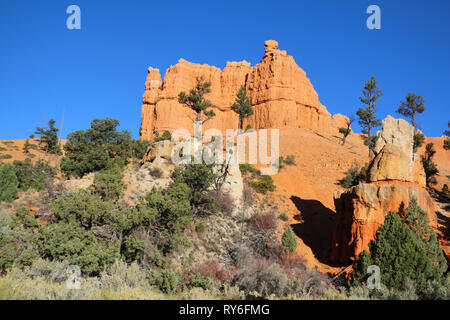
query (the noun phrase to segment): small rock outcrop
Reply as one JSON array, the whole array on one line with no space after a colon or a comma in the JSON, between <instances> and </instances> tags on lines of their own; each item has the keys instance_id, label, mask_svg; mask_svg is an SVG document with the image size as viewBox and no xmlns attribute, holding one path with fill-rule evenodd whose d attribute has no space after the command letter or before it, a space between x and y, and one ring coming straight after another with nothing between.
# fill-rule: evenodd
<instances>
[{"instance_id":1,"label":"small rock outcrop","mask_svg":"<svg viewBox=\"0 0 450 320\"><path fill-rule=\"evenodd\" d=\"M206 123L203 129L215 128L225 133L225 129L237 129L238 123L238 116L231 109L240 86L244 85L255 112L250 118L245 120L243 125L251 124L254 129L266 128L299 127L316 130L327 133L337 132L337 128L343 124L343 116L332 118L330 114L320 102L318 96L306 74L286 52L278 49L278 42L269 39L265 44L265 52L261 62L252 67L247 61L235 62L228 62L223 70L213 66L196 64L180 59L177 64L168 69L162 82L160 71L154 68L149 68L143 98L141 131L141 139L152 139L154 132L171 131L182 128L193 131L193 125L192 120L195 115L193 111L178 103L178 94L182 91L187 91L194 87L196 82L196 77L203 76L205 80L211 82L211 92L205 96L213 105L216 116Z\"/></svg>"},{"instance_id":2,"label":"small rock outcrop","mask_svg":"<svg viewBox=\"0 0 450 320\"><path fill-rule=\"evenodd\" d=\"M147 151L141 163L146 168L151 171L156 169L161 172L164 179L170 179L170 171L174 169L175 165L172 161L174 153L183 153L183 148L184 142L178 142L169 140L165 140L152 144ZM242 215L243 191L244 186L241 172L238 163L231 161L230 160L228 166L217 165L213 168L217 174L220 175L225 167L227 168L227 174L225 179L222 184L221 191L229 195L229 196L233 202L233 207L232 216ZM190 147L194 150L194 144Z\"/></svg>"},{"instance_id":3,"label":"small rock outcrop","mask_svg":"<svg viewBox=\"0 0 450 320\"><path fill-rule=\"evenodd\" d=\"M355 260L361 251L368 250L368 245L375 237L379 226L383 224L386 216L390 211L400 212L408 205L410 200L415 197L422 208L427 211L431 226L435 227L437 223L433 201L425 187L424 173L423 168L418 161L417 155L413 153L413 127L404 120L388 116L383 122L383 126L376 144L375 151L376 155L369 167L368 183L362 183L345 191L336 191L334 195L336 214L336 225L333 238L331 257L332 262L345 264Z\"/></svg>"}]
</instances>

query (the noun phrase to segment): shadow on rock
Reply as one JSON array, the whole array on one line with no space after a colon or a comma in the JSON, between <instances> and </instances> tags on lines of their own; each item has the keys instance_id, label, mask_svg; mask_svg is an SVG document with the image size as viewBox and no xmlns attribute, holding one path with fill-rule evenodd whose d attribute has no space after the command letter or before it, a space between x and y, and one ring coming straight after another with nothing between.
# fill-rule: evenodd
<instances>
[{"instance_id":1,"label":"shadow on rock","mask_svg":"<svg viewBox=\"0 0 450 320\"><path fill-rule=\"evenodd\" d=\"M295 205L300 212L303 222L294 224L291 226L295 232L312 251L316 258L322 263L327 262L329 255L330 257L332 240L335 225L334 218L334 211L331 210L323 205L320 201L314 200L305 200L293 195L290 199Z\"/></svg>"}]
</instances>

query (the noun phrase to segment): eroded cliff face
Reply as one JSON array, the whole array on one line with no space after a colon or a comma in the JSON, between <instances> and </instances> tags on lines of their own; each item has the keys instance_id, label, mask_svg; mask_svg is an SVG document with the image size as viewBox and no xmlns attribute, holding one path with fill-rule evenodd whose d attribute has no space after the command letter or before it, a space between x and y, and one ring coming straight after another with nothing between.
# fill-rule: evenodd
<instances>
[{"instance_id":1,"label":"eroded cliff face","mask_svg":"<svg viewBox=\"0 0 450 320\"><path fill-rule=\"evenodd\" d=\"M254 115L243 123L244 127L250 123L254 129L266 128L297 127L317 130L326 133L337 132L337 128L345 124L345 116L339 115L332 118L330 114L320 102L318 96L306 74L285 51L278 50L278 42L271 40L265 42L265 53L260 63L252 67L247 61L237 62L228 62L223 70L213 66L196 64L180 59L176 65L170 67L167 71L162 82L159 69L149 68L143 98L141 132L141 139L151 139L154 133L166 130L172 131L176 129L184 128L192 132L195 113L186 107L178 103L178 94L182 91L187 91L194 87L196 82L196 77L203 76L205 80L211 82L211 92L205 96L213 105L216 116L204 124L204 130L212 128L219 129L224 135L226 129L238 129L238 115L231 110L231 106L241 85L245 86L249 97L254 108Z\"/></svg>"},{"instance_id":2,"label":"eroded cliff face","mask_svg":"<svg viewBox=\"0 0 450 320\"><path fill-rule=\"evenodd\" d=\"M336 226L333 237L331 260L337 263L348 263L355 260L361 251L368 250L369 242L374 239L379 226L383 224L386 216L390 211L402 212L404 208L408 206L410 200L415 197L420 205L428 214L431 226L435 229L437 222L433 201L425 187L425 177L423 168L419 163L417 154L413 154L413 127L403 119L395 119L389 116L383 120L383 126L375 147L376 155L369 167L368 183L362 183L345 191L336 191L334 195L336 214Z\"/></svg>"}]
</instances>

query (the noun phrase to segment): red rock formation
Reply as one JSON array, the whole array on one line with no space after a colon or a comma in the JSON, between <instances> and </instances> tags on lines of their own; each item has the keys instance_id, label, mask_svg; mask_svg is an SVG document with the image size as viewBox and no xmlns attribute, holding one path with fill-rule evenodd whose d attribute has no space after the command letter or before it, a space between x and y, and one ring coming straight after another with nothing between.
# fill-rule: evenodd
<instances>
[{"instance_id":1,"label":"red rock formation","mask_svg":"<svg viewBox=\"0 0 450 320\"><path fill-rule=\"evenodd\" d=\"M345 192L335 192L336 223L336 227L333 238L333 242L331 258L333 262L345 264L350 261L354 261L361 251L368 250L368 246L371 240L375 238L378 227L384 223L384 219L390 211L394 211L399 212L403 208L407 207L412 197L416 197L421 208L428 212L428 216L431 226L435 228L437 223L434 207L434 203L426 189L414 183L386 181L387 182L377 182L369 184L361 184Z\"/></svg>"},{"instance_id":2,"label":"red rock formation","mask_svg":"<svg viewBox=\"0 0 450 320\"><path fill-rule=\"evenodd\" d=\"M223 70L212 66L195 64L180 59L176 65L169 68L162 83L159 69L149 68L143 99L141 133L141 139L151 139L154 132L184 128L192 132L194 112L179 104L177 100L179 92L188 90L195 86L196 77L203 76L205 80L211 82L211 93L206 96L212 102L216 117L205 123L204 129L215 128L225 133L225 129L237 129L238 123L238 117L231 109L240 86L244 84L255 110L253 117L244 122L244 126L251 124L253 128L303 127L329 133L336 129L342 122L341 116L335 121L323 105L319 102L318 96L304 71L298 67L292 56L288 56L285 51L279 51L277 41L270 40L265 42L265 54L260 63L253 67L247 61L237 62L228 62Z\"/></svg>"},{"instance_id":3,"label":"red rock formation","mask_svg":"<svg viewBox=\"0 0 450 320\"><path fill-rule=\"evenodd\" d=\"M436 229L437 223L433 201L425 188L424 173L423 167L419 164L417 155L413 155L413 127L404 120L388 117L383 122L383 127L379 134L375 149L376 156L372 161L369 167L369 183L361 183L345 192L335 192L334 197L336 213L336 227L334 232L331 257L332 261L338 263L347 263L355 260L361 251L368 250L368 245L375 237L379 226L383 224L386 216L390 211L401 212L403 208L407 207L410 201L414 196L418 201L419 205L427 212L432 227Z\"/></svg>"}]
</instances>

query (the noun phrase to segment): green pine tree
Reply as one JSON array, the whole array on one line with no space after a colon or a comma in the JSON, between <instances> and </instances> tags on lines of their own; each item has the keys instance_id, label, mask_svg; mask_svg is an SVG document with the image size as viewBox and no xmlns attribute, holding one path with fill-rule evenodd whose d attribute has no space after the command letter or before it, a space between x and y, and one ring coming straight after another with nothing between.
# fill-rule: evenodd
<instances>
[{"instance_id":1,"label":"green pine tree","mask_svg":"<svg viewBox=\"0 0 450 320\"><path fill-rule=\"evenodd\" d=\"M239 90L237 94L237 97L234 104L230 108L239 115L239 121L238 126L239 130L243 131L243 119L247 118L252 115L253 115L254 112L250 102L249 96L248 98L245 87L242 85Z\"/></svg>"},{"instance_id":2,"label":"green pine tree","mask_svg":"<svg viewBox=\"0 0 450 320\"><path fill-rule=\"evenodd\" d=\"M414 139L413 144L413 151L416 152L417 152L417 149L422 146L425 141L425 137L422 133L418 132L416 134L415 132L413 139Z\"/></svg>"},{"instance_id":3,"label":"green pine tree","mask_svg":"<svg viewBox=\"0 0 450 320\"><path fill-rule=\"evenodd\" d=\"M446 130L445 129L444 134L447 138L444 141L444 149L449 150L450 148L450 130ZM450 128L450 120L448 123L448 127Z\"/></svg>"},{"instance_id":4,"label":"green pine tree","mask_svg":"<svg viewBox=\"0 0 450 320\"><path fill-rule=\"evenodd\" d=\"M408 93L407 98L406 96L406 101L401 101L401 105L399 107L396 112L402 115L408 119L414 127L414 132L417 128L417 124L416 119L417 114L422 114L425 110L424 100L421 95L417 95L413 93Z\"/></svg>"},{"instance_id":5,"label":"green pine tree","mask_svg":"<svg viewBox=\"0 0 450 320\"><path fill-rule=\"evenodd\" d=\"M359 123L362 128L362 132L367 135L365 140L365 144L369 147L369 155L372 157L375 144L377 137L372 135L372 130L381 125L381 121L377 118L375 114L376 110L376 101L383 95L381 91L377 85L377 81L373 75L370 80L367 81L362 91L363 95L359 98L361 102L367 105L367 108L360 107L357 112L359 119Z\"/></svg>"},{"instance_id":6,"label":"green pine tree","mask_svg":"<svg viewBox=\"0 0 450 320\"><path fill-rule=\"evenodd\" d=\"M211 83L204 80L203 76L195 78L197 82L195 87L189 91L189 94L183 91L179 93L178 98L178 102L185 105L196 112L196 116L195 123L196 124L195 133L197 135L199 134L198 130L198 126L204 123L215 116L214 110L207 110L212 107L212 103L205 98L205 94L210 93L211 89ZM202 113L207 118L202 120Z\"/></svg>"},{"instance_id":7,"label":"green pine tree","mask_svg":"<svg viewBox=\"0 0 450 320\"><path fill-rule=\"evenodd\" d=\"M48 127L37 127L35 134L39 135L39 144L42 150L50 154L61 154L59 142L57 134L59 129L55 128L54 126L56 122L53 118L48 123Z\"/></svg>"},{"instance_id":8,"label":"green pine tree","mask_svg":"<svg viewBox=\"0 0 450 320\"><path fill-rule=\"evenodd\" d=\"M401 101L401 105L398 108L396 112L402 115L410 121L414 128L414 142L413 149L415 153L418 148L422 146L426 137L421 133L416 133L417 126L417 122L416 120L417 114L422 114L425 110L424 100L421 95L417 95L413 93L408 93L407 98L406 96L406 101Z\"/></svg>"},{"instance_id":9,"label":"green pine tree","mask_svg":"<svg viewBox=\"0 0 450 320\"><path fill-rule=\"evenodd\" d=\"M426 177L426 182L427 186L432 186L430 185L435 184L435 177L433 177L439 173L439 171L436 165L433 160L433 158L436 152L433 147L434 147L434 143L428 143L425 150L425 154L421 156L421 160L423 165Z\"/></svg>"}]
</instances>

